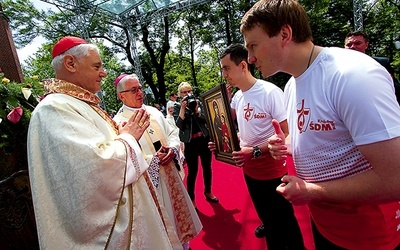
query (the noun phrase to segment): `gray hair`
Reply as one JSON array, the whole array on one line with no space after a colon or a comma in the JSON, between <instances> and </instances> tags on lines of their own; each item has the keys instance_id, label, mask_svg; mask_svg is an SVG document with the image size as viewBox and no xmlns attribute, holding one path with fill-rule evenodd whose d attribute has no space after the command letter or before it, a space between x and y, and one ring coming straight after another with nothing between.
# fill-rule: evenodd
<instances>
[{"instance_id":1,"label":"gray hair","mask_svg":"<svg viewBox=\"0 0 400 250\"><path fill-rule=\"evenodd\" d=\"M117 86L117 93L121 93L120 92L125 90L126 82L129 80L137 80L140 84L140 81L137 75L135 74L129 74L131 75L124 76L119 82Z\"/></svg>"},{"instance_id":2,"label":"gray hair","mask_svg":"<svg viewBox=\"0 0 400 250\"><path fill-rule=\"evenodd\" d=\"M79 59L85 56L89 56L90 51L95 51L99 54L99 50L97 46L93 44L81 44L76 46L75 46L54 58L53 59L51 63L52 67L57 71L57 70L61 69L65 55L68 54L73 56Z\"/></svg>"}]
</instances>

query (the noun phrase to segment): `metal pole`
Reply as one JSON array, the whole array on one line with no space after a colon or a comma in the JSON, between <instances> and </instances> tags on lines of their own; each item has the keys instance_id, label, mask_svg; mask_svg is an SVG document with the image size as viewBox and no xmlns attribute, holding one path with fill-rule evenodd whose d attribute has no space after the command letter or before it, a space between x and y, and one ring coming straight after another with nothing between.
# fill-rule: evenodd
<instances>
[{"instance_id":1,"label":"metal pole","mask_svg":"<svg viewBox=\"0 0 400 250\"><path fill-rule=\"evenodd\" d=\"M354 22L354 29L355 31L359 30L363 30L363 16L362 14L363 0L353 0L353 4Z\"/></svg>"}]
</instances>

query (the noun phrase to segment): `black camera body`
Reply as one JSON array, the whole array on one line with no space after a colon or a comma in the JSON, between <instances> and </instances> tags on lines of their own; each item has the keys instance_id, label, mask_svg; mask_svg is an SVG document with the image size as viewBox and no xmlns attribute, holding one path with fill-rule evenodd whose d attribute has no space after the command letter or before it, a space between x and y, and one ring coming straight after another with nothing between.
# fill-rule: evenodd
<instances>
[{"instance_id":1,"label":"black camera body","mask_svg":"<svg viewBox=\"0 0 400 250\"><path fill-rule=\"evenodd\" d=\"M193 94L189 94L183 99L187 101L187 109L190 111L189 114L194 114L196 110L197 104L197 99Z\"/></svg>"}]
</instances>

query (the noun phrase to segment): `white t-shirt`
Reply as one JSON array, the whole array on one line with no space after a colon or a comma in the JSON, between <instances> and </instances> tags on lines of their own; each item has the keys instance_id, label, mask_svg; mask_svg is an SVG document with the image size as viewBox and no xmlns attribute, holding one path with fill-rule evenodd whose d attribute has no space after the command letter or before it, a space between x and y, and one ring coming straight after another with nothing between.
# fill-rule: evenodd
<instances>
[{"instance_id":1,"label":"white t-shirt","mask_svg":"<svg viewBox=\"0 0 400 250\"><path fill-rule=\"evenodd\" d=\"M395 97L392 78L380 64L365 54L354 51L337 48L324 48L307 71L297 78L291 78L285 88L285 98L287 109L293 156L298 176L309 182L318 182L352 176L371 168L370 164L361 154L355 145L362 145L381 141L400 136L400 109Z\"/></svg>"},{"instance_id":2,"label":"white t-shirt","mask_svg":"<svg viewBox=\"0 0 400 250\"><path fill-rule=\"evenodd\" d=\"M274 134L274 130L272 124L272 119L277 119L280 123L286 119L286 112L284 108L283 95L283 91L273 83L258 79L254 85L248 90L244 92L240 90L236 92L231 101L231 108L235 109L240 135L240 146L242 147L259 145L267 142L268 138Z\"/></svg>"},{"instance_id":3,"label":"white t-shirt","mask_svg":"<svg viewBox=\"0 0 400 250\"><path fill-rule=\"evenodd\" d=\"M291 78L285 88L285 100L287 105L289 129L291 136L292 149L297 175L309 182L321 182L349 177L371 169L371 165L359 151L355 145L363 145L390 139L400 136L400 108L395 98L394 87L391 76L380 64L370 57L360 52L338 48L325 48L320 53L307 71L297 78ZM329 202L315 202L309 204L310 213L319 231L330 241L347 249L394 249L400 242L399 220L398 215L400 203L396 202L378 205L361 205L349 203Z\"/></svg>"}]
</instances>

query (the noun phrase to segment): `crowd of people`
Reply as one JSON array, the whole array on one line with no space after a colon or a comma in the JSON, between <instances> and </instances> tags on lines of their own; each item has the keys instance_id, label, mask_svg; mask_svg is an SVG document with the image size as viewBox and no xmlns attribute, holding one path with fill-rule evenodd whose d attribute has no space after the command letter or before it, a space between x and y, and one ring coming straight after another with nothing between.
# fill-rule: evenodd
<instances>
[{"instance_id":1,"label":"crowd of people","mask_svg":"<svg viewBox=\"0 0 400 250\"><path fill-rule=\"evenodd\" d=\"M231 154L235 164L241 168L249 194L261 223L254 231L256 237L265 238L268 249L304 249L303 237L293 209L294 205L309 205L315 249L400 249L400 154L400 108L395 95L395 80L391 67L376 58L365 55L369 43L367 34L360 31L346 35L344 48L324 47L314 44L307 13L296 0L259 0L242 18L240 27L245 43L228 45L220 55L220 65L225 79L232 117L236 120L241 148L233 150L227 140L211 141L206 118L206 109L201 101L192 95L194 90L189 82L181 82L170 96L165 109L146 105L141 81L136 74L122 74L115 79L116 92L123 105L112 118L99 106L100 100L95 94L100 91L100 82L107 76L97 46L77 37L63 37L52 48L52 65L57 77L43 81L45 95L32 114L28 134L28 161L33 200L40 247L44 249L60 248L189 249L191 240L201 232L202 225L197 213L195 191L198 169L201 164L204 183L204 199L213 203L220 202L212 190L212 154L218 147ZM282 71L292 76L283 91L271 82L255 78L250 71L251 64L266 78ZM225 123L227 114L221 114L217 102L212 105L220 138L228 137ZM294 160L296 176L288 175L286 163L289 158ZM186 187L184 183L184 166L187 166Z\"/></svg>"}]
</instances>

